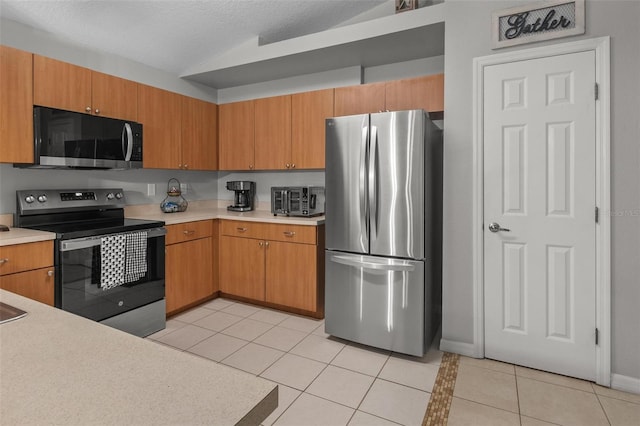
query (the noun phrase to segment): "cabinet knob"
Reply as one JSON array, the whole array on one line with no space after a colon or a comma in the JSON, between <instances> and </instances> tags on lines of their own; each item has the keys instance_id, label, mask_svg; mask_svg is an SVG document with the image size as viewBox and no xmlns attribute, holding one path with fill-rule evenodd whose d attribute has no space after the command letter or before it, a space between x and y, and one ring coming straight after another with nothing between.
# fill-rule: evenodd
<instances>
[{"instance_id":1,"label":"cabinet knob","mask_svg":"<svg viewBox=\"0 0 640 426\"><path fill-rule=\"evenodd\" d=\"M287 237L291 237L295 236L296 232L294 231L284 231L283 234Z\"/></svg>"},{"instance_id":2,"label":"cabinet knob","mask_svg":"<svg viewBox=\"0 0 640 426\"><path fill-rule=\"evenodd\" d=\"M269 242L267 240L265 243L266 248L267 247L269 246Z\"/></svg>"},{"instance_id":3,"label":"cabinet knob","mask_svg":"<svg viewBox=\"0 0 640 426\"><path fill-rule=\"evenodd\" d=\"M1 259L0 260L0 264L3 264L9 262L9 259L7 258L3 258Z\"/></svg>"},{"instance_id":4,"label":"cabinet knob","mask_svg":"<svg viewBox=\"0 0 640 426\"><path fill-rule=\"evenodd\" d=\"M100 110L99 109L95 109L95 114L99 115L100 114Z\"/></svg>"},{"instance_id":5,"label":"cabinet knob","mask_svg":"<svg viewBox=\"0 0 640 426\"><path fill-rule=\"evenodd\" d=\"M259 246L262 247L263 247L264 243L263 241L259 241Z\"/></svg>"},{"instance_id":6,"label":"cabinet knob","mask_svg":"<svg viewBox=\"0 0 640 426\"><path fill-rule=\"evenodd\" d=\"M295 168L296 167L295 164L291 164L291 168Z\"/></svg>"},{"instance_id":7,"label":"cabinet knob","mask_svg":"<svg viewBox=\"0 0 640 426\"><path fill-rule=\"evenodd\" d=\"M54 276L54 272L53 270L49 270L48 272L47 270L47 274L49 277L53 277Z\"/></svg>"},{"instance_id":8,"label":"cabinet knob","mask_svg":"<svg viewBox=\"0 0 640 426\"><path fill-rule=\"evenodd\" d=\"M253 170L254 166L253 165L249 165L249 169L252 170Z\"/></svg>"},{"instance_id":9,"label":"cabinet knob","mask_svg":"<svg viewBox=\"0 0 640 426\"><path fill-rule=\"evenodd\" d=\"M186 169L188 169L188 164L184 164L183 168Z\"/></svg>"},{"instance_id":10,"label":"cabinet knob","mask_svg":"<svg viewBox=\"0 0 640 426\"><path fill-rule=\"evenodd\" d=\"M85 109L85 111L90 113L92 110L93 109L89 106L88 105Z\"/></svg>"},{"instance_id":11,"label":"cabinet knob","mask_svg":"<svg viewBox=\"0 0 640 426\"><path fill-rule=\"evenodd\" d=\"M286 163L288 164L285 164L285 166L288 170L290 168L290 164Z\"/></svg>"}]
</instances>

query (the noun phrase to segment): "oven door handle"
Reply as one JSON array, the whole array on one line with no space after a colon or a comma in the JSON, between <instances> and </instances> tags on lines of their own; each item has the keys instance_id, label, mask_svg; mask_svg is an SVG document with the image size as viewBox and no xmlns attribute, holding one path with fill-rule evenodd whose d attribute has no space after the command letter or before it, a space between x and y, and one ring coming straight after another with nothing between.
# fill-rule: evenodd
<instances>
[{"instance_id":1,"label":"oven door handle","mask_svg":"<svg viewBox=\"0 0 640 426\"><path fill-rule=\"evenodd\" d=\"M102 236L94 236L90 237L68 240L60 242L60 251L63 252L76 250L88 248L101 245ZM147 230L147 238L154 238L166 235L167 232L165 228L155 228Z\"/></svg>"}]
</instances>

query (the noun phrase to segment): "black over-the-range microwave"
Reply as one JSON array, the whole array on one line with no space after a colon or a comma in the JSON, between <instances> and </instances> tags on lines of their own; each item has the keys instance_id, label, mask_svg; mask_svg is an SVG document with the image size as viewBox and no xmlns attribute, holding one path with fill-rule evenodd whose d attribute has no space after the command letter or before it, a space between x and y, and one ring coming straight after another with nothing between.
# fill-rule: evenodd
<instances>
[{"instance_id":1,"label":"black over-the-range microwave","mask_svg":"<svg viewBox=\"0 0 640 426\"><path fill-rule=\"evenodd\" d=\"M34 106L34 130L35 160L33 164L14 164L17 167L56 168L119 169L133 169L142 167L143 142L142 135L142 124L134 122L38 106Z\"/></svg>"}]
</instances>

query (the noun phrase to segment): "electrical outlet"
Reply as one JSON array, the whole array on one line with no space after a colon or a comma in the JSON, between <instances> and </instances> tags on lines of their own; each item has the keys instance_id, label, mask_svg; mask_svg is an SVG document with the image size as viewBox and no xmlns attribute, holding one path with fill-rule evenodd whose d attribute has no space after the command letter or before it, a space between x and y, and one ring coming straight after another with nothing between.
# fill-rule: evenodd
<instances>
[{"instance_id":1,"label":"electrical outlet","mask_svg":"<svg viewBox=\"0 0 640 426\"><path fill-rule=\"evenodd\" d=\"M180 188L182 195L186 195L188 191L187 192L188 184L184 183L181 183L180 186Z\"/></svg>"},{"instance_id":2,"label":"electrical outlet","mask_svg":"<svg viewBox=\"0 0 640 426\"><path fill-rule=\"evenodd\" d=\"M155 196L156 192L156 185L152 183L151 183L147 185L147 196Z\"/></svg>"}]
</instances>

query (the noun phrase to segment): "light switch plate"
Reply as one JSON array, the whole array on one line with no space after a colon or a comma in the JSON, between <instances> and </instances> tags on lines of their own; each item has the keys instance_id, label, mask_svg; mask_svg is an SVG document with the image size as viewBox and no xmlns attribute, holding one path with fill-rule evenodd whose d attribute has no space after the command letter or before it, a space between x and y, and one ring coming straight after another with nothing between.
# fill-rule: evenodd
<instances>
[{"instance_id":1,"label":"light switch plate","mask_svg":"<svg viewBox=\"0 0 640 426\"><path fill-rule=\"evenodd\" d=\"M156 192L156 185L152 183L151 183L147 185L147 196L155 196Z\"/></svg>"}]
</instances>

